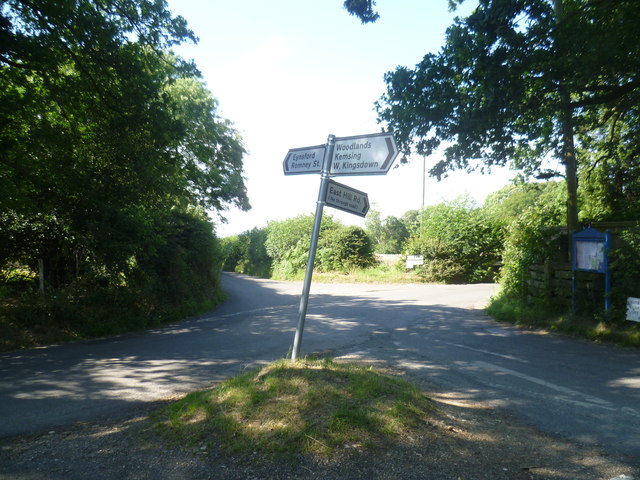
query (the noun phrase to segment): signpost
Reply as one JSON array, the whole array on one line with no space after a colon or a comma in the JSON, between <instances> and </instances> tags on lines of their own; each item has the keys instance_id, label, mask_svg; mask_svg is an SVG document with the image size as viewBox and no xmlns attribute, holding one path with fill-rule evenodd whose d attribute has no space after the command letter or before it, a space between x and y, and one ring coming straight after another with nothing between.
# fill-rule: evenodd
<instances>
[{"instance_id":1,"label":"signpost","mask_svg":"<svg viewBox=\"0 0 640 480\"><path fill-rule=\"evenodd\" d=\"M331 161L330 174L334 176L351 175L386 175L398 154L398 150L393 135L388 133L379 133L359 136L336 138L335 149Z\"/></svg>"},{"instance_id":2,"label":"signpost","mask_svg":"<svg viewBox=\"0 0 640 480\"><path fill-rule=\"evenodd\" d=\"M284 175L291 175L321 173L321 179L311 241L299 310L299 318L294 340L291 359L295 362L299 356L317 247L324 204L350 213L364 217L369 209L368 194L331 180L330 176L351 175L386 175L398 154L398 150L393 136L387 133L379 133L359 136L337 138L333 135L329 135L326 145L290 149L283 162Z\"/></svg>"},{"instance_id":3,"label":"signpost","mask_svg":"<svg viewBox=\"0 0 640 480\"><path fill-rule=\"evenodd\" d=\"M325 146L323 145L316 146L290 149L287 154L283 162L284 175L292 175L305 174L320 173L322 169L322 164L325 154Z\"/></svg>"},{"instance_id":4,"label":"signpost","mask_svg":"<svg viewBox=\"0 0 640 480\"><path fill-rule=\"evenodd\" d=\"M325 199L325 205L350 213L363 217L365 217L369 209L368 195L365 193L329 179L329 183Z\"/></svg>"}]
</instances>

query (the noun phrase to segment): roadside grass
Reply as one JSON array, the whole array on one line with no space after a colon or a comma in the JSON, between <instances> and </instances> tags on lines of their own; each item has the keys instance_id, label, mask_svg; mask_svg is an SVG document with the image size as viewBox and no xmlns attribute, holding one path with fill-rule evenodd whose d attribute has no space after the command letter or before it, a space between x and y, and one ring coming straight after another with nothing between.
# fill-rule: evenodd
<instances>
[{"instance_id":1,"label":"roadside grass","mask_svg":"<svg viewBox=\"0 0 640 480\"><path fill-rule=\"evenodd\" d=\"M499 295L492 299L487 311L488 314L497 320L514 324L525 327L539 328L585 338L592 341L613 343L623 346L640 348L640 324L622 320L604 319L602 315L596 315L592 317L571 314L567 313L559 314L563 309L550 305L536 304L528 304L522 300Z\"/></svg>"},{"instance_id":2,"label":"roadside grass","mask_svg":"<svg viewBox=\"0 0 640 480\"><path fill-rule=\"evenodd\" d=\"M345 272L324 272L314 271L313 276L313 281L321 283L363 283L394 284L425 283L424 279L419 276L415 271L405 271L394 266L382 265L377 265L367 268L355 268ZM305 271L300 271L294 276L283 278L272 277L276 280L302 281L305 275Z\"/></svg>"},{"instance_id":3,"label":"roadside grass","mask_svg":"<svg viewBox=\"0 0 640 480\"><path fill-rule=\"evenodd\" d=\"M336 362L331 359L307 359L295 361L282 360L224 381L213 389L195 392L153 414L152 419L160 434L181 446L195 448L208 448L215 445L230 453L249 453L257 451L272 457L306 454L330 457L342 448L370 448L398 438L427 423L435 410L435 404L416 387L404 380L387 375L373 368L349 363Z\"/></svg>"}]
</instances>

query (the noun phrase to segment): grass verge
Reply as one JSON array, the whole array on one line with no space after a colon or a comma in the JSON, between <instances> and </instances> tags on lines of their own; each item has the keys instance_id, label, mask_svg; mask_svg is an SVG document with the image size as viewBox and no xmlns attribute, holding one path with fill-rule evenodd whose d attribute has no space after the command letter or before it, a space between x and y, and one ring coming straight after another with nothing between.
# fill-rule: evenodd
<instances>
[{"instance_id":1,"label":"grass verge","mask_svg":"<svg viewBox=\"0 0 640 480\"><path fill-rule=\"evenodd\" d=\"M528 304L522 300L503 296L497 296L491 300L487 313L497 320L507 322L526 327L542 328L550 331L559 332L580 337L599 342L608 342L629 347L640 347L640 324L622 320L606 320L599 316L592 317L573 315L568 313L558 314L562 310L549 305L539 304Z\"/></svg>"},{"instance_id":2,"label":"grass verge","mask_svg":"<svg viewBox=\"0 0 640 480\"><path fill-rule=\"evenodd\" d=\"M281 360L264 367L230 379L209 390L194 392L155 413L153 419L161 434L186 447L196 447L212 443L231 453L247 453L258 451L269 456L308 454L330 457L342 447L362 448L375 447L402 436L428 421L435 409L434 404L418 388L403 380L386 375L373 368L338 362L328 359L304 359L296 362Z\"/></svg>"},{"instance_id":3,"label":"grass verge","mask_svg":"<svg viewBox=\"0 0 640 480\"><path fill-rule=\"evenodd\" d=\"M424 283L426 281L414 271L407 271L399 269L393 266L379 265L369 268L355 268L346 272L324 272L314 271L313 276L313 281L321 283L366 283L389 284ZM305 276L305 271L299 271L294 276L283 277L275 275L271 278L275 280L302 281Z\"/></svg>"}]
</instances>

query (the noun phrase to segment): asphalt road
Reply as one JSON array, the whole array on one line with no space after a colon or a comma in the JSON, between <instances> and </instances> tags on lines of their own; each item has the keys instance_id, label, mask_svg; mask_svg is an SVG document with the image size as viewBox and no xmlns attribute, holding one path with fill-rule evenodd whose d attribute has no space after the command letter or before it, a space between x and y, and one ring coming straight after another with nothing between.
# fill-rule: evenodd
<instances>
[{"instance_id":1,"label":"asphalt road","mask_svg":"<svg viewBox=\"0 0 640 480\"><path fill-rule=\"evenodd\" d=\"M507 409L544 431L637 459L640 465L640 351L601 345L499 325L484 315L481 309L495 289L494 285L443 286L415 285L312 285L301 354L321 353L383 359L404 370L416 380L431 385L460 402L482 401ZM242 370L289 355L295 331L301 284L256 279L225 273L223 280L230 299L210 314L164 328L112 338L49 347L0 355L0 436L35 432L111 413L207 386Z\"/></svg>"}]
</instances>

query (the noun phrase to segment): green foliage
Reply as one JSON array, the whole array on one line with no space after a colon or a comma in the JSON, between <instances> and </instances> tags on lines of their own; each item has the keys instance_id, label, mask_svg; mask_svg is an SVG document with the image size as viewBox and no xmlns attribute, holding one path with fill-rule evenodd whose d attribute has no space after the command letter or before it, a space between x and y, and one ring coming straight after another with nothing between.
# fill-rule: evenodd
<instances>
[{"instance_id":1,"label":"green foliage","mask_svg":"<svg viewBox=\"0 0 640 480\"><path fill-rule=\"evenodd\" d=\"M129 258L125 270L111 270L80 257L66 269L72 282L65 281L55 285L47 281L44 297L39 294L34 274L24 275L26 270L3 268L4 297L0 295L0 329L3 333L0 349L5 350L64 340L114 334L155 325L205 311L213 307L221 298L217 271L218 243L212 232L213 226L199 210L191 209L186 211L175 209L156 219L151 229L154 233L146 245L140 245L140 250Z\"/></svg>"},{"instance_id":2,"label":"green foliage","mask_svg":"<svg viewBox=\"0 0 640 480\"><path fill-rule=\"evenodd\" d=\"M272 260L267 253L265 246L267 234L266 228L261 229L255 228L239 235L223 239L223 252L224 257L223 270L236 272L266 278L271 276Z\"/></svg>"},{"instance_id":3,"label":"green foliage","mask_svg":"<svg viewBox=\"0 0 640 480\"><path fill-rule=\"evenodd\" d=\"M183 134L176 147L177 160L182 184L188 186L188 190L180 193L189 195L186 201L190 204L198 204L208 209L223 210L226 203L231 203L244 210L249 208L242 172L242 161L245 151L240 136L229 121L218 116L216 112L218 104L201 80L193 77L177 79L166 86L165 91L174 108L173 117L180 124Z\"/></svg>"},{"instance_id":4,"label":"green foliage","mask_svg":"<svg viewBox=\"0 0 640 480\"><path fill-rule=\"evenodd\" d=\"M243 254L242 244L238 235L234 235L220 239L221 261L220 270L228 272L233 272L240 261Z\"/></svg>"},{"instance_id":5,"label":"green foliage","mask_svg":"<svg viewBox=\"0 0 640 480\"><path fill-rule=\"evenodd\" d=\"M289 279L294 278L306 269L314 219L314 215L302 215L291 219L270 222L265 229L254 229L223 240L224 270L259 276ZM375 263L371 242L365 231L358 227L345 226L328 216L324 216L316 253L315 269L321 272L338 271L345 272L355 268L365 268Z\"/></svg>"},{"instance_id":6,"label":"green foliage","mask_svg":"<svg viewBox=\"0 0 640 480\"><path fill-rule=\"evenodd\" d=\"M149 291L155 298L154 303L159 306L166 305L176 307L189 302L197 304L207 302L214 298L219 288L219 283L216 264L220 255L218 241L213 234L213 226L199 210L186 211L173 210L158 226L160 230L158 234L162 241L154 250L143 252L136 256L129 275L131 287Z\"/></svg>"},{"instance_id":7,"label":"green foliage","mask_svg":"<svg viewBox=\"0 0 640 480\"><path fill-rule=\"evenodd\" d=\"M363 24L376 22L379 17L379 14L373 10L376 4L374 0L345 0L343 6L352 15L357 16Z\"/></svg>"},{"instance_id":8,"label":"green foliage","mask_svg":"<svg viewBox=\"0 0 640 480\"><path fill-rule=\"evenodd\" d=\"M354 226L344 226L339 224L330 230L325 231L319 243L316 258L316 268L320 271L347 271L357 268L365 268L374 264L375 260L370 238L362 228Z\"/></svg>"},{"instance_id":9,"label":"green foliage","mask_svg":"<svg viewBox=\"0 0 640 480\"><path fill-rule=\"evenodd\" d=\"M314 220L314 215L308 215L300 215L291 219L270 222L267 227L267 237L265 243L265 247L268 254L273 261L273 273L275 278L291 278L298 272L304 270L307 262ZM323 216L321 228L321 235L332 223L331 216Z\"/></svg>"},{"instance_id":10,"label":"green foliage","mask_svg":"<svg viewBox=\"0 0 640 480\"><path fill-rule=\"evenodd\" d=\"M281 221L274 221L269 223L267 228L268 232L266 243L266 248L268 253L276 262L285 257L290 250L300 243L308 252L315 218L314 214L308 214ZM324 237L324 233L335 228L340 224L329 215L324 214L322 220L321 225L320 238Z\"/></svg>"},{"instance_id":11,"label":"green foliage","mask_svg":"<svg viewBox=\"0 0 640 480\"><path fill-rule=\"evenodd\" d=\"M546 182L524 183L514 184L508 185L497 191L489 195L484 202L483 207L484 213L502 225L507 226L522 215L528 209L538 204L555 204L566 202L566 187L563 182L551 181Z\"/></svg>"},{"instance_id":12,"label":"green foliage","mask_svg":"<svg viewBox=\"0 0 640 480\"><path fill-rule=\"evenodd\" d=\"M600 151L596 153L600 158L593 161L594 167L584 170L580 186L581 200L581 219L588 221L631 221L640 219L640 164L637 160L639 143L633 153L620 152L618 150L632 148L626 145L618 145L612 153L610 150Z\"/></svg>"},{"instance_id":13,"label":"green foliage","mask_svg":"<svg viewBox=\"0 0 640 480\"><path fill-rule=\"evenodd\" d=\"M172 17L164 1L124 0L100 2L63 0L56 2L8 0L0 8L0 184L0 272L24 269L35 275L43 263L46 298L32 302L38 312L32 312L42 325L61 326L64 319L100 318L111 307L140 317L143 325L154 315L164 319L212 302L220 296L212 262L219 262L213 226L193 206L222 211L228 204L249 208L242 176L243 144L230 123L216 114L217 104L193 65L167 52L169 48L184 41L196 41L182 17ZM4 318L31 315L21 298L13 299ZM98 301L94 312L87 303L96 296L110 300L109 306ZM76 322L70 320L69 331L86 332ZM28 298L33 293L26 289L14 294Z\"/></svg>"},{"instance_id":14,"label":"green foliage","mask_svg":"<svg viewBox=\"0 0 640 480\"><path fill-rule=\"evenodd\" d=\"M623 231L619 234L617 248L613 249L610 255L610 266L612 273L613 282L611 295L612 313L612 318L622 319L626 318L626 303L628 297L640 298L640 226Z\"/></svg>"},{"instance_id":15,"label":"green foliage","mask_svg":"<svg viewBox=\"0 0 640 480\"><path fill-rule=\"evenodd\" d=\"M503 294L520 298L525 298L530 265L543 263L548 260L555 260L558 255L558 248L560 244L558 240L559 231L558 226L562 224L563 206L560 202L554 203L540 202L524 211L517 220L513 221L508 227L504 246L502 275L501 282Z\"/></svg>"},{"instance_id":16,"label":"green foliage","mask_svg":"<svg viewBox=\"0 0 640 480\"><path fill-rule=\"evenodd\" d=\"M380 212L374 210L370 210L365 221L366 229L367 233L372 240L374 251L381 254L396 254L401 252L404 243L409 235L409 229L404 220L391 216L382 219Z\"/></svg>"},{"instance_id":17,"label":"green foliage","mask_svg":"<svg viewBox=\"0 0 640 480\"><path fill-rule=\"evenodd\" d=\"M445 282L470 282L493 281L495 265L500 259L503 238L501 226L479 209L467 198L462 197L452 202L448 202L425 208L420 212L419 223L415 233L407 240L406 249L409 254L420 254L424 256L425 264L416 270L428 281Z\"/></svg>"},{"instance_id":18,"label":"green foliage","mask_svg":"<svg viewBox=\"0 0 640 480\"><path fill-rule=\"evenodd\" d=\"M289 278L295 276L297 272L304 271L307 263L314 221L314 214L300 215L294 218L281 221L269 222L267 229L267 238L265 244L266 251L273 260L273 273L276 278ZM328 230L336 227L336 223L330 215L323 215L318 246L318 252L322 247L321 240Z\"/></svg>"},{"instance_id":19,"label":"green foliage","mask_svg":"<svg viewBox=\"0 0 640 480\"><path fill-rule=\"evenodd\" d=\"M640 60L637 24L640 20L640 13L634 0L622 0L615 3L535 0L508 2L501 0L480 0L470 17L457 19L448 29L444 46L437 54L427 54L415 68L399 67L385 76L388 90L377 105L379 120L388 124L406 158L413 152L427 156L444 146L444 155L429 172L439 178L454 169L489 171L492 166L510 164L525 175L546 178L564 173L568 192L567 223L570 229L578 228L576 162L589 169L593 165L586 162L614 159L624 145L623 162L628 165L637 161L637 133L640 126L638 107ZM581 148L601 151L599 156L575 155ZM564 172L549 167L549 157L555 157Z\"/></svg>"}]
</instances>

